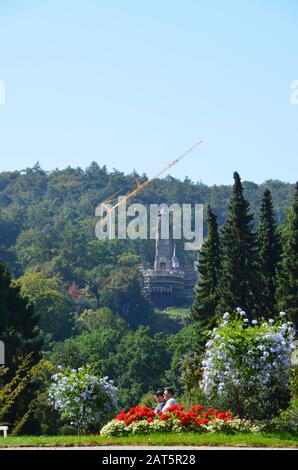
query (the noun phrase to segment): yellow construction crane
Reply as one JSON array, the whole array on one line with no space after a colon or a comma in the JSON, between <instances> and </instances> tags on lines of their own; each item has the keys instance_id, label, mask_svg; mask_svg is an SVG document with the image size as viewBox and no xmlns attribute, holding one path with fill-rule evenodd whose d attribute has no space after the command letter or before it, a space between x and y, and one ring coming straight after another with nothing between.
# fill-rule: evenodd
<instances>
[{"instance_id":1,"label":"yellow construction crane","mask_svg":"<svg viewBox=\"0 0 298 470\"><path fill-rule=\"evenodd\" d=\"M140 181L140 177L133 180L126 186L108 198L104 200L101 204L107 212L107 213L111 215L111 213L117 209L120 205L126 202L134 197L142 190L146 187L156 179L160 177L163 173L176 164L197 147L204 142L201 140L194 145L174 160L170 162L161 170L143 182ZM136 183L136 188L124 196L123 195L120 201L119 201L111 207L110 206L113 202L118 194L133 183Z\"/></svg>"}]
</instances>

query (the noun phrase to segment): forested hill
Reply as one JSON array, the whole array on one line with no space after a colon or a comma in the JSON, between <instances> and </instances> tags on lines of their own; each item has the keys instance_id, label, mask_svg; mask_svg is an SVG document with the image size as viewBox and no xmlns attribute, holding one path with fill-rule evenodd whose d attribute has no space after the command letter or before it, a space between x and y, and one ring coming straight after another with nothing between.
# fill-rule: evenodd
<instances>
[{"instance_id":1,"label":"forested hill","mask_svg":"<svg viewBox=\"0 0 298 470\"><path fill-rule=\"evenodd\" d=\"M8 265L16 277L30 267L42 266L51 275L59 272L67 280L80 280L83 269L92 269L92 261L95 238L94 232L95 222L94 212L97 205L104 199L127 185L133 178L140 176L135 173L126 175L116 170L108 172L105 166L101 167L94 162L84 170L80 168L69 168L46 172L37 164L33 167L22 171L6 172L0 173L0 256ZM145 204L154 203L210 203L218 217L219 225L222 225L226 217L229 198L231 194L231 186L218 185L209 187L201 182L194 183L188 177L183 181L168 176L163 179L155 181L139 194L136 200ZM249 201L257 223L260 204L263 192L266 187L271 188L278 223L283 221L286 209L291 204L294 185L275 180L270 180L260 185L250 182L244 182L245 194ZM146 259L152 260L154 246L150 243L127 242L126 248L130 246L131 251ZM97 252L97 261L101 257ZM194 180L197 175L191 175ZM109 255L106 251L104 257Z\"/></svg>"}]
</instances>

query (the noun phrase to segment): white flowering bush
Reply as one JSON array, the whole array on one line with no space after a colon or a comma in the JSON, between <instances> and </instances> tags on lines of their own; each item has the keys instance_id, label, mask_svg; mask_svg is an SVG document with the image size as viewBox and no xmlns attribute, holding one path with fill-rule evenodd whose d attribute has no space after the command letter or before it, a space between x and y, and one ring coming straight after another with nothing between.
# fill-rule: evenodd
<instances>
[{"instance_id":1,"label":"white flowering bush","mask_svg":"<svg viewBox=\"0 0 298 470\"><path fill-rule=\"evenodd\" d=\"M296 348L293 344L294 336L294 330L291 324L285 320L285 313L281 312L278 319L265 321L264 319L249 321L244 311L239 308L232 314L225 313L220 323L211 333L211 337L206 346L205 357L203 361L203 377L201 385L208 398L214 399L216 404L230 408L239 416L257 419L270 418L287 400L291 352Z\"/></svg>"},{"instance_id":2,"label":"white flowering bush","mask_svg":"<svg viewBox=\"0 0 298 470\"><path fill-rule=\"evenodd\" d=\"M81 431L85 432L96 429L110 419L117 410L117 404L118 400L117 395L118 391L111 380L106 377L101 377L94 375L89 367L83 367L76 370L59 366L57 373L53 375L49 393L49 401L60 414L63 419L68 421L77 427L79 434Z\"/></svg>"},{"instance_id":3,"label":"white flowering bush","mask_svg":"<svg viewBox=\"0 0 298 470\"><path fill-rule=\"evenodd\" d=\"M100 434L105 437L116 436L125 436L129 434L130 434L130 430L123 421L119 421L113 420L109 422L101 429Z\"/></svg>"},{"instance_id":4,"label":"white flowering bush","mask_svg":"<svg viewBox=\"0 0 298 470\"><path fill-rule=\"evenodd\" d=\"M262 425L259 425L248 420L238 418L231 421L214 420L205 425L202 425L205 431L209 432L214 433L220 432L228 434L245 433L260 433L264 431Z\"/></svg>"}]
</instances>

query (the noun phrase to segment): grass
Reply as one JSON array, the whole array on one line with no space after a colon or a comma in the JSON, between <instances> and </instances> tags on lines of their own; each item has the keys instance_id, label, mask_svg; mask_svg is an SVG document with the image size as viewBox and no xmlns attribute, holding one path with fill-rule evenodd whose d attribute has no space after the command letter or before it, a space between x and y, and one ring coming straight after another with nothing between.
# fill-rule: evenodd
<instances>
[{"instance_id":1,"label":"grass","mask_svg":"<svg viewBox=\"0 0 298 470\"><path fill-rule=\"evenodd\" d=\"M60 446L64 447L79 446L108 446L117 445L130 446L134 445L159 446L225 446L248 447L279 447L298 448L298 435L282 433L266 434L244 434L228 435L220 433L212 433L196 434L192 433L174 434L156 434L146 435L137 435L125 437L119 437L107 438L99 435L81 436L16 436L18 437L9 436L5 439L0 436L0 447L51 447Z\"/></svg>"},{"instance_id":2,"label":"grass","mask_svg":"<svg viewBox=\"0 0 298 470\"><path fill-rule=\"evenodd\" d=\"M169 307L162 311L161 312L163 313L168 317L173 319L177 321L186 321L190 319L191 317L191 312L190 308L176 307Z\"/></svg>"}]
</instances>

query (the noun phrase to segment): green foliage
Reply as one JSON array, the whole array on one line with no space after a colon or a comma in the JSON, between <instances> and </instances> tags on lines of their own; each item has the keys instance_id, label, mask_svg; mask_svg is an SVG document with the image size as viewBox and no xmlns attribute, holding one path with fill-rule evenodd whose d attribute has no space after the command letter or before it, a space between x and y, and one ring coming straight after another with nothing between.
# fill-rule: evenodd
<instances>
[{"instance_id":1,"label":"green foliage","mask_svg":"<svg viewBox=\"0 0 298 470\"><path fill-rule=\"evenodd\" d=\"M15 284L20 288L20 292L23 297L29 299L34 306L36 312L40 318L39 325L43 332L49 333L54 341L62 340L70 336L74 323L72 316L72 302L69 296L63 295L58 279L54 278L49 279L44 273L30 270L18 279Z\"/></svg>"},{"instance_id":2,"label":"green foliage","mask_svg":"<svg viewBox=\"0 0 298 470\"><path fill-rule=\"evenodd\" d=\"M216 406L228 407L239 416L251 419L265 419L272 416L287 405L289 398L289 385L290 361L293 348L294 331L290 323L284 320L284 312L280 312L280 317L274 322L273 318L267 322L263 317L260 321L254 320L250 324L246 315L240 308L231 315L225 312L222 323L210 333L211 339L207 342L204 362L202 386L207 396L214 400Z\"/></svg>"},{"instance_id":3,"label":"green foliage","mask_svg":"<svg viewBox=\"0 0 298 470\"><path fill-rule=\"evenodd\" d=\"M271 302L273 264L269 265L274 225L269 199L260 204L265 187L271 191L277 222L281 224L291 201L293 186L277 181L268 181L261 186L247 181L242 185L236 173L233 191L230 186L208 187L201 183L193 183L187 178L183 182L170 177L157 181L138 195L137 202L144 203L200 202L213 204L214 212L208 212L209 234L203 248L201 279L194 310L198 311L201 324L193 325L185 312L155 312L143 294L139 266L140 260L153 262L154 240L96 240L94 234L95 220L94 211L99 202L126 185L137 174L125 175L117 170L110 172L93 162L86 170L69 168L46 173L38 165L23 172L0 173L0 257L5 260L18 280L13 285L8 274L0 264L0 339L5 341L10 378L14 375L23 355L32 351L37 362L40 352L42 335L47 356L56 366L60 364L76 368L89 364L117 380L122 405L126 407L138 402L144 394L162 386L172 384L181 396L184 388L181 379L181 357L190 351L202 351L206 338L205 330L213 324L215 304L248 308L250 313L263 301L263 315L266 315L266 301ZM277 301L294 319L297 314L297 276L296 209L295 201L282 231L283 253L279 274ZM45 432L54 429L61 432L61 421L41 403L49 380L45 375L41 383L29 384L22 409L13 410L20 417L25 415L29 405L39 391L36 415ZM258 270L263 272L266 296L261 299L256 284L262 282L256 273L255 254L255 228L260 218L261 223L258 233L261 257ZM223 271L218 274L219 256L217 221L219 227L223 227ZM183 259L185 255L181 244L177 243L178 258ZM256 216L253 226L249 205ZM221 284L217 290L219 275ZM233 195L229 207L228 200Z\"/></svg>"},{"instance_id":4,"label":"green foliage","mask_svg":"<svg viewBox=\"0 0 298 470\"><path fill-rule=\"evenodd\" d=\"M181 367L182 365L181 360L184 354L195 351L199 353L202 353L207 338L205 333L200 328L197 324L192 324L182 329L175 335L168 336L166 348L169 353L171 358L170 367L165 372L162 383L166 387L169 383L174 387L176 396L183 394L183 385L181 381Z\"/></svg>"},{"instance_id":5,"label":"green foliage","mask_svg":"<svg viewBox=\"0 0 298 470\"><path fill-rule=\"evenodd\" d=\"M201 366L202 356L194 352L188 352L182 356L181 363L181 376L180 380L183 388L184 394L184 402L187 409L189 409L192 402L193 402L196 395L196 390L198 389L200 382L202 378L202 370Z\"/></svg>"},{"instance_id":6,"label":"green foliage","mask_svg":"<svg viewBox=\"0 0 298 470\"><path fill-rule=\"evenodd\" d=\"M77 320L77 324L79 329L91 332L97 330L104 329L113 328L117 330L124 330L128 328L128 327L124 320L118 316L113 314L113 312L108 308L104 307L96 310L88 309L84 310L83 312Z\"/></svg>"},{"instance_id":7,"label":"green foliage","mask_svg":"<svg viewBox=\"0 0 298 470\"><path fill-rule=\"evenodd\" d=\"M52 353L47 355L55 366L61 365L65 367L78 368L86 364L90 364L104 374L114 378L115 384L119 390L119 398L121 406L128 407L139 402L146 393L156 390L170 384L174 386L177 394L182 393L182 385L180 381L181 369L181 356L193 348L201 348L206 338L199 338L196 325L190 325L182 329L176 335L154 334L147 327L141 326L135 332L118 326L113 320L108 328L97 329L91 332L84 332L80 335L66 340L55 345Z\"/></svg>"},{"instance_id":8,"label":"green foliage","mask_svg":"<svg viewBox=\"0 0 298 470\"><path fill-rule=\"evenodd\" d=\"M275 293L276 289L276 280L277 268L280 256L280 242L277 230L272 202L272 196L270 190L266 189L262 200L261 209L260 223L257 234L258 246L258 261L260 277L259 278L260 283L259 287L261 300L260 303L260 310L265 318L269 318L276 309Z\"/></svg>"},{"instance_id":9,"label":"green foliage","mask_svg":"<svg viewBox=\"0 0 298 470\"><path fill-rule=\"evenodd\" d=\"M78 447L107 446L116 445L125 447L134 445L153 446L218 446L237 447L241 446L258 448L262 447L273 448L297 448L297 434L281 432L261 433L246 433L226 434L221 432L207 433L200 434L191 432L183 433L166 433L138 434L134 435L115 437L106 437L98 435L78 436L70 435L48 436L29 436L31 435L12 437L10 436L6 439L0 439L0 447L11 447L15 448L24 447Z\"/></svg>"},{"instance_id":10,"label":"green foliage","mask_svg":"<svg viewBox=\"0 0 298 470\"><path fill-rule=\"evenodd\" d=\"M100 304L110 308L115 313L119 315L134 329L140 324L149 324L148 318L152 311L152 307L148 300L144 296L142 292L142 276L137 266L129 269L125 268L119 268L116 272L111 274L107 279L104 286L102 286L100 293Z\"/></svg>"},{"instance_id":11,"label":"green foliage","mask_svg":"<svg viewBox=\"0 0 298 470\"><path fill-rule=\"evenodd\" d=\"M146 406L147 408L154 409L157 405L155 400L155 396L156 390L154 391L150 391L144 394L141 398L139 402L139 406Z\"/></svg>"},{"instance_id":12,"label":"green foliage","mask_svg":"<svg viewBox=\"0 0 298 470\"><path fill-rule=\"evenodd\" d=\"M30 393L26 393L32 383L37 380L41 369L44 367L43 360L36 364L32 360L33 354L28 354L20 364L15 374L12 379L6 382L0 390L0 424L3 423L9 424L10 430L10 434L17 435L22 429L35 409L37 398ZM21 402L23 406L18 406ZM29 397L31 395L31 402ZM5 374L1 374L5 377Z\"/></svg>"},{"instance_id":13,"label":"green foliage","mask_svg":"<svg viewBox=\"0 0 298 470\"><path fill-rule=\"evenodd\" d=\"M170 362L169 352L165 349L165 340L163 336L158 334L153 337L149 336L149 328L141 326L134 332L130 332L123 336L113 355L111 355L108 361L111 372L109 375L115 378L115 383L120 392L120 404L125 407L137 403L146 391L154 390L160 388L161 379Z\"/></svg>"},{"instance_id":14,"label":"green foliage","mask_svg":"<svg viewBox=\"0 0 298 470\"><path fill-rule=\"evenodd\" d=\"M207 329L215 325L215 320L216 310L219 301L218 290L218 285L221 259L220 258L220 242L216 217L211 210L210 206L208 206L208 233L201 250L200 251L200 261L198 265L198 269L200 276L198 281L195 287L194 300L192 308L192 314L195 320L200 323L201 327Z\"/></svg>"},{"instance_id":15,"label":"green foliage","mask_svg":"<svg viewBox=\"0 0 298 470\"><path fill-rule=\"evenodd\" d=\"M288 212L285 224L282 231L282 237L283 247L281 261L278 274L278 285L276 295L277 302L279 309L286 311L298 329L298 183L296 183L293 205Z\"/></svg>"},{"instance_id":16,"label":"green foliage","mask_svg":"<svg viewBox=\"0 0 298 470\"><path fill-rule=\"evenodd\" d=\"M41 342L39 334L38 324L39 318L29 301L29 299L21 295L19 286L12 284L11 275L0 261L0 339L5 343L6 365L9 368L8 377L12 377L21 361L24 356L28 354L32 354L32 360L38 362L40 355Z\"/></svg>"},{"instance_id":17,"label":"green foliage","mask_svg":"<svg viewBox=\"0 0 298 470\"><path fill-rule=\"evenodd\" d=\"M63 368L59 367L58 373L54 374L52 378L52 383L49 392L49 400L56 411L57 409L63 418L78 427L78 435L82 431L87 432L108 421L109 417L113 415L117 409L117 390L113 385L113 381L108 379L108 377L102 377L95 375L91 367L88 366L77 369Z\"/></svg>"},{"instance_id":18,"label":"green foliage","mask_svg":"<svg viewBox=\"0 0 298 470\"><path fill-rule=\"evenodd\" d=\"M230 200L228 217L223 228L221 242L222 254L221 271L218 290L219 296L218 313L226 311L233 310L239 306L244 309L251 315L258 310L258 295L259 291L258 286L258 276L256 235L253 228L253 216L250 211L249 203L245 198L243 192L243 187L239 175L235 172L232 198Z\"/></svg>"},{"instance_id":19,"label":"green foliage","mask_svg":"<svg viewBox=\"0 0 298 470\"><path fill-rule=\"evenodd\" d=\"M50 277L57 275L62 276L64 283L77 280L81 285L83 278L89 277L91 283L90 271L97 265L102 264L86 254L88 243L98 243L94 236L95 221L94 216L95 207L104 199L126 185L139 175L135 174L125 175L118 171L108 172L105 166L101 167L93 161L84 171L80 168L68 168L47 173L40 168L29 168L22 172L0 172L0 252L14 274L22 274L30 267L48 269ZM166 178L155 182L138 195L137 201L144 204L157 203L187 202L194 204L199 201L213 206L218 217L219 226L222 226L227 216L228 200L231 194L231 187L222 185L209 187L200 182L195 184L187 177L183 182L173 178ZM278 224L283 221L286 208L290 205L292 185L278 181L270 180L259 186L249 181L244 183L245 192L258 222L259 211L258 207L265 187L272 191ZM154 244L137 240L125 243L141 258L152 262Z\"/></svg>"},{"instance_id":20,"label":"green foliage","mask_svg":"<svg viewBox=\"0 0 298 470\"><path fill-rule=\"evenodd\" d=\"M290 403L287 409L282 411L279 416L274 419L270 425L271 430L287 432L292 433L298 433L298 398L293 398Z\"/></svg>"},{"instance_id":21,"label":"green foliage","mask_svg":"<svg viewBox=\"0 0 298 470\"><path fill-rule=\"evenodd\" d=\"M113 329L113 324L109 328L101 330L96 330L90 333L85 332L78 336L66 340L55 345L52 353L48 355L53 364L57 366L60 365L64 367L79 368L86 364L90 364L95 368L102 370L104 374L111 376L109 366L109 356L115 352L125 332Z\"/></svg>"}]
</instances>

